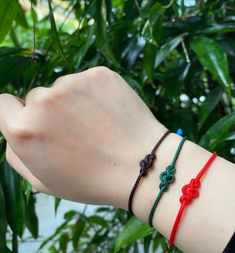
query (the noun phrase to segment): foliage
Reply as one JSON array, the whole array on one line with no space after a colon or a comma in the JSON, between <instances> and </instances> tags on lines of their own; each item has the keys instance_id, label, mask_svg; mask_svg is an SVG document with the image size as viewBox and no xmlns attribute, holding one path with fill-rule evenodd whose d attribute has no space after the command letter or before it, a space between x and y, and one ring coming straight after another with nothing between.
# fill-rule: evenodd
<instances>
[{"instance_id":1,"label":"foliage","mask_svg":"<svg viewBox=\"0 0 235 253\"><path fill-rule=\"evenodd\" d=\"M180 127L188 138L210 150L216 149L221 156L235 162L235 115L234 111L235 105L234 79L235 75L235 48L233 40L235 33L235 3L231 0L220 1L192 0L161 0L157 1L149 0L82 0L57 1L47 0L31 0L31 5L28 11L19 4L17 0L0 0L0 77L0 93L9 92L23 98L29 89L38 86L50 86L58 76L81 71L92 66L105 65L120 73L134 90L139 94L158 119L174 132ZM164 238L158 232L150 233L149 227L130 217L123 211L112 208L99 209L94 216L87 216L83 213L68 212L65 216L65 220L44 246L50 247L50 252L68 252L70 243L75 251L84 252L138 252L140 247L137 240L143 242L145 252L153 252L158 249L164 252L176 252L177 248L169 250ZM34 207L35 197L30 188L10 167L5 160L5 145L1 138L0 201L0 252L17 252L17 243L26 226L35 238L38 236L38 223ZM13 244L6 247L6 236ZM47 11L42 14L38 6ZM58 199L55 204L58 208Z\"/></svg>"}]
</instances>

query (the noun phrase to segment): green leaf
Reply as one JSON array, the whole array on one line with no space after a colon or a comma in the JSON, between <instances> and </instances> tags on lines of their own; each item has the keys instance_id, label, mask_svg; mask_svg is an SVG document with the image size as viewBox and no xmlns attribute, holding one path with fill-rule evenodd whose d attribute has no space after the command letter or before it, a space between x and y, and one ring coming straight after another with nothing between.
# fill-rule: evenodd
<instances>
[{"instance_id":1,"label":"green leaf","mask_svg":"<svg viewBox=\"0 0 235 253\"><path fill-rule=\"evenodd\" d=\"M144 238L144 252L147 253L149 252L150 245L152 240L152 234L149 235L145 237Z\"/></svg>"},{"instance_id":2,"label":"green leaf","mask_svg":"<svg viewBox=\"0 0 235 253\"><path fill-rule=\"evenodd\" d=\"M224 139L228 133L231 128L235 126L235 112L232 113L225 116L219 120L207 131L205 135L203 135L199 143L199 145L203 146L205 148L210 150L214 150L218 143Z\"/></svg>"},{"instance_id":3,"label":"green leaf","mask_svg":"<svg viewBox=\"0 0 235 253\"><path fill-rule=\"evenodd\" d=\"M51 29L53 41L54 42L57 49L60 54L65 62L66 62L66 60L63 49L56 26L56 24L53 11L51 3L51 0L48 0L49 12L50 17Z\"/></svg>"},{"instance_id":4,"label":"green leaf","mask_svg":"<svg viewBox=\"0 0 235 253\"><path fill-rule=\"evenodd\" d=\"M144 60L143 65L147 75L148 79L152 82L153 80L153 76L154 62L156 54L156 46L155 46L151 44L147 43L145 46L144 51Z\"/></svg>"},{"instance_id":5,"label":"green leaf","mask_svg":"<svg viewBox=\"0 0 235 253\"><path fill-rule=\"evenodd\" d=\"M38 219L35 210L35 204L36 200L33 194L31 194L29 200L28 205L26 209L26 220L25 222L27 227L31 233L34 238L36 239L38 236Z\"/></svg>"},{"instance_id":6,"label":"green leaf","mask_svg":"<svg viewBox=\"0 0 235 253\"><path fill-rule=\"evenodd\" d=\"M56 197L54 200L54 208L55 214L56 214L59 206L61 202L61 199Z\"/></svg>"},{"instance_id":7,"label":"green leaf","mask_svg":"<svg viewBox=\"0 0 235 253\"><path fill-rule=\"evenodd\" d=\"M178 36L174 38L162 45L158 51L156 56L155 61L154 67L157 68L167 57L179 44L181 41L181 36Z\"/></svg>"},{"instance_id":8,"label":"green leaf","mask_svg":"<svg viewBox=\"0 0 235 253\"><path fill-rule=\"evenodd\" d=\"M72 232L72 241L74 250L77 251L78 247L79 240L85 227L85 223L86 224L84 220L80 220L80 218L74 225Z\"/></svg>"},{"instance_id":9,"label":"green leaf","mask_svg":"<svg viewBox=\"0 0 235 253\"><path fill-rule=\"evenodd\" d=\"M200 110L199 123L202 124L204 123L209 115L213 110L216 106L220 100L223 92L222 91L220 87L217 87L211 91L208 95L205 100L202 104L200 108Z\"/></svg>"},{"instance_id":10,"label":"green leaf","mask_svg":"<svg viewBox=\"0 0 235 253\"><path fill-rule=\"evenodd\" d=\"M221 46L214 40L206 37L200 36L192 40L191 45L191 47L196 54L198 59L205 68L211 73L214 78L223 88L226 92L230 93L232 86L232 84L229 75L228 63L226 55Z\"/></svg>"},{"instance_id":11,"label":"green leaf","mask_svg":"<svg viewBox=\"0 0 235 253\"><path fill-rule=\"evenodd\" d=\"M99 225L102 227L104 227L108 228L108 224L106 220L105 219L101 217L96 215L91 215L93 216L88 217L88 220L92 223Z\"/></svg>"},{"instance_id":12,"label":"green leaf","mask_svg":"<svg viewBox=\"0 0 235 253\"><path fill-rule=\"evenodd\" d=\"M1 253L5 253L6 242L6 238L7 224L5 210L5 202L4 195L1 182L0 180L0 251Z\"/></svg>"},{"instance_id":13,"label":"green leaf","mask_svg":"<svg viewBox=\"0 0 235 253\"><path fill-rule=\"evenodd\" d=\"M149 11L149 12L148 16L150 25L152 30L152 35L154 39L157 43L159 43L161 38L162 32L162 25L165 9L166 8L163 8L161 4L157 2L157 3L154 4Z\"/></svg>"},{"instance_id":14,"label":"green leaf","mask_svg":"<svg viewBox=\"0 0 235 253\"><path fill-rule=\"evenodd\" d=\"M95 11L96 31L96 43L98 47L101 51L105 58L110 62L117 68L121 68L121 66L117 60L115 58L111 49L110 45L108 41L106 25L106 17L103 12L105 5L103 0L96 0Z\"/></svg>"},{"instance_id":15,"label":"green leaf","mask_svg":"<svg viewBox=\"0 0 235 253\"><path fill-rule=\"evenodd\" d=\"M15 19L17 23L18 24L25 28L29 28L29 26L26 18L25 13L21 6L19 5L18 5L16 18Z\"/></svg>"},{"instance_id":16,"label":"green leaf","mask_svg":"<svg viewBox=\"0 0 235 253\"><path fill-rule=\"evenodd\" d=\"M206 28L202 31L205 33L210 34L219 34L223 33L234 32L235 30L235 24L233 23L228 23L226 24L218 24L211 27Z\"/></svg>"},{"instance_id":17,"label":"green leaf","mask_svg":"<svg viewBox=\"0 0 235 253\"><path fill-rule=\"evenodd\" d=\"M24 193L26 197L26 204L28 205L30 198L31 194L32 186L27 180L23 179L22 182L22 188Z\"/></svg>"},{"instance_id":18,"label":"green leaf","mask_svg":"<svg viewBox=\"0 0 235 253\"><path fill-rule=\"evenodd\" d=\"M6 205L6 209L7 211L6 213L8 222L11 228L17 235L22 236L23 231L24 227L25 215L25 203L23 195L22 187L21 178L7 162L6 160L5 160L1 169L0 170L0 178L2 182L4 193Z\"/></svg>"},{"instance_id":19,"label":"green leaf","mask_svg":"<svg viewBox=\"0 0 235 253\"><path fill-rule=\"evenodd\" d=\"M18 4L17 0L10 0L8 1L4 0L0 0L0 18L1 22L0 29L0 44L10 29L13 21L15 19L17 11L18 5Z\"/></svg>"},{"instance_id":20,"label":"green leaf","mask_svg":"<svg viewBox=\"0 0 235 253\"><path fill-rule=\"evenodd\" d=\"M69 237L67 233L63 233L61 236L59 241L60 245L60 249L62 253L66 253L67 252L67 248L69 240Z\"/></svg>"},{"instance_id":21,"label":"green leaf","mask_svg":"<svg viewBox=\"0 0 235 253\"><path fill-rule=\"evenodd\" d=\"M126 224L123 228L123 229L119 234L116 240L115 248L115 252L118 252L121 248L134 242L141 238L142 238L148 235L154 231L154 229L149 226L150 225L145 224L141 221L138 219L134 217L132 217Z\"/></svg>"}]
</instances>

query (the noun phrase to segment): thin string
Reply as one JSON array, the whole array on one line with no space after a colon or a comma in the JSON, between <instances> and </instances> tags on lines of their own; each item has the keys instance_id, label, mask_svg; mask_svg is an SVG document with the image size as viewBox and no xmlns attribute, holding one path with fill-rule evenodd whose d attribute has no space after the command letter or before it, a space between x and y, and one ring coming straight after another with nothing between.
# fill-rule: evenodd
<instances>
[{"instance_id":1,"label":"thin string","mask_svg":"<svg viewBox=\"0 0 235 253\"><path fill-rule=\"evenodd\" d=\"M166 192L169 185L169 184L173 183L175 179L175 175L174 175L176 171L175 164L177 160L183 145L186 139L186 137L183 137L178 147L171 163L169 166L167 166L165 171L161 173L159 177L160 177L161 182L159 186L160 190L150 212L148 220L148 224L152 227L153 226L152 221L153 223L153 217L156 209L164 192Z\"/></svg>"},{"instance_id":2,"label":"thin string","mask_svg":"<svg viewBox=\"0 0 235 253\"><path fill-rule=\"evenodd\" d=\"M174 245L174 241L178 226L184 211L187 205L189 205L192 201L194 199L198 197L199 195L199 189L201 184L200 180L202 176L203 176L217 156L216 152L213 152L212 156L209 159L195 178L191 179L190 183L185 185L182 187L182 191L183 195L179 198L181 205L175 220L171 233L169 241L170 246Z\"/></svg>"},{"instance_id":3,"label":"thin string","mask_svg":"<svg viewBox=\"0 0 235 253\"><path fill-rule=\"evenodd\" d=\"M130 213L131 214L133 215L132 203L133 201L134 194L136 190L141 179L146 176L149 169L152 165L154 160L156 157L155 153L163 141L170 133L169 129L160 139L156 144L150 154L146 155L144 159L140 161L139 166L140 164L140 172L138 177L131 191L128 202L128 209Z\"/></svg>"}]
</instances>

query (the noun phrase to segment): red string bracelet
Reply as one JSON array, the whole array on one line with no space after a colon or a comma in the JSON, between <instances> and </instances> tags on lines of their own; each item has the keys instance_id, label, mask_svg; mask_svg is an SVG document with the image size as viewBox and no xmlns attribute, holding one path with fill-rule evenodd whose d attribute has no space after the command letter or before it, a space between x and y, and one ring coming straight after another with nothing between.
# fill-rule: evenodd
<instances>
[{"instance_id":1,"label":"red string bracelet","mask_svg":"<svg viewBox=\"0 0 235 253\"><path fill-rule=\"evenodd\" d=\"M218 155L214 151L212 155L195 178L191 179L190 183L185 185L182 187L182 191L183 195L179 198L181 205L174 223L171 233L169 241L170 246L174 245L174 241L178 226L183 213L187 205L189 205L192 201L194 199L198 197L199 195L199 190L201 182L200 181L201 178L205 173L212 163L216 157Z\"/></svg>"}]
</instances>

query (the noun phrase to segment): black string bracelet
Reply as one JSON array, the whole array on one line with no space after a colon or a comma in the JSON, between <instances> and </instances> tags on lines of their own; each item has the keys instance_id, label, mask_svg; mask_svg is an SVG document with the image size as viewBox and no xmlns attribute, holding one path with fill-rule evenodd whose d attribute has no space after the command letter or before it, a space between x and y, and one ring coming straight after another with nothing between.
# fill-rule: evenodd
<instances>
[{"instance_id":1,"label":"black string bracelet","mask_svg":"<svg viewBox=\"0 0 235 253\"><path fill-rule=\"evenodd\" d=\"M134 194L141 179L147 175L148 169L152 166L153 162L156 157L155 153L157 149L158 149L160 145L170 132L170 130L168 130L161 138L156 144L150 154L146 155L144 159L140 161L139 166L140 164L140 173L132 189L129 197L128 206L128 210L133 216L132 203Z\"/></svg>"}]
</instances>

